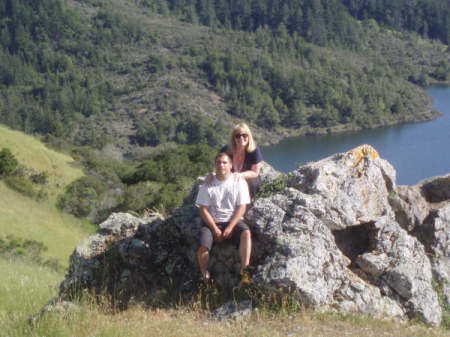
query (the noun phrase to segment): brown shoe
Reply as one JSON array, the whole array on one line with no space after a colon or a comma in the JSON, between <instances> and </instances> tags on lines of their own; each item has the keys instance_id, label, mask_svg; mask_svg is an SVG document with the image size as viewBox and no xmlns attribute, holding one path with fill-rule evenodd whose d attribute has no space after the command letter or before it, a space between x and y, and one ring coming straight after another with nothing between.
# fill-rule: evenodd
<instances>
[{"instance_id":1,"label":"brown shoe","mask_svg":"<svg viewBox=\"0 0 450 337\"><path fill-rule=\"evenodd\" d=\"M242 285L247 285L251 284L252 280L251 279L251 275L249 266L246 267L240 270L240 276L241 278L239 283L239 287L244 286Z\"/></svg>"}]
</instances>

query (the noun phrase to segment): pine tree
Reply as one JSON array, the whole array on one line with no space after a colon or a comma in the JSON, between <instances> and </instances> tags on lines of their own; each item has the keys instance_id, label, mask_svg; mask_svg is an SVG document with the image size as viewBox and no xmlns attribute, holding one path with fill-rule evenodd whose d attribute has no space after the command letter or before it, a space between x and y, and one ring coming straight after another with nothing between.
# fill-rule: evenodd
<instances>
[{"instance_id":1,"label":"pine tree","mask_svg":"<svg viewBox=\"0 0 450 337\"><path fill-rule=\"evenodd\" d=\"M4 175L8 175L12 173L17 167L18 166L18 162L17 160L9 148L3 148L0 152L0 176Z\"/></svg>"}]
</instances>

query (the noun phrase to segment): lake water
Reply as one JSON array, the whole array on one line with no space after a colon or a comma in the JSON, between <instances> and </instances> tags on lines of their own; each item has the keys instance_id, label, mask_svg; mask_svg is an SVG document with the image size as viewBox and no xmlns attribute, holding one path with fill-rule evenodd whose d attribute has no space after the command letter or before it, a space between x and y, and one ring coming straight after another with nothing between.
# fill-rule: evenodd
<instances>
[{"instance_id":1,"label":"lake water","mask_svg":"<svg viewBox=\"0 0 450 337\"><path fill-rule=\"evenodd\" d=\"M427 89L428 94L434 99L433 109L440 111L443 115L439 118L428 122L398 125L384 128L332 135L287 138L278 144L261 148L265 160L278 170L285 172L292 171L301 164L318 160L339 152L345 152L361 144L370 144L375 148L381 157L389 161L394 167L397 173L397 185L413 185L425 178L450 173L450 87L436 87Z\"/></svg>"}]
</instances>

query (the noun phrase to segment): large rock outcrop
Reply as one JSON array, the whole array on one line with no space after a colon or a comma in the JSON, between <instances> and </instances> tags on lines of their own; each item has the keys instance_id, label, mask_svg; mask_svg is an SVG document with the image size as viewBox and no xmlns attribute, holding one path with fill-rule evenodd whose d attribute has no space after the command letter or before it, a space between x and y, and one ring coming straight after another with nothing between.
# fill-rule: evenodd
<instances>
[{"instance_id":1,"label":"large rock outcrop","mask_svg":"<svg viewBox=\"0 0 450 337\"><path fill-rule=\"evenodd\" d=\"M449 261L450 196L449 185L450 176L433 178L411 187L396 186L394 169L388 162L380 158L374 149L366 144L346 153L338 154L303 166L284 177L285 187L279 192L255 199L244 219L251 226L253 241L252 264L255 268L252 276L253 284L260 292L290 294L305 305L348 312L362 312L376 317L417 318L431 324L440 324L441 312L436 291L431 284L433 280L440 284L448 299ZM124 306L130 299L152 302L188 296L196 291L199 278L196 256L198 231L202 222L192 201L196 190L195 185L190 199L169 218L165 220L155 217L138 218L122 213L113 214L101 225L98 233L88 238L77 247L71 257L69 272L60 287L60 299L70 299L74 292L84 288L96 293L105 292ZM235 287L239 280L234 271L238 256L235 248L226 243L214 247L210 265L216 284L223 289ZM281 175L265 166L265 182L270 184Z\"/></svg>"}]
</instances>

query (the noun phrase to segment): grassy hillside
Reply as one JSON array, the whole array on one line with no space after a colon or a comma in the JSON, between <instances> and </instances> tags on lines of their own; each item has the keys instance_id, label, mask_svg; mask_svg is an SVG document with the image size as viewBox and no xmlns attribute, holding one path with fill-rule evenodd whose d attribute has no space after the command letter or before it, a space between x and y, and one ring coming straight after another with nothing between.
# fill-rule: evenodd
<instances>
[{"instance_id":1,"label":"grassy hillside","mask_svg":"<svg viewBox=\"0 0 450 337\"><path fill-rule=\"evenodd\" d=\"M3 125L0 125L0 147L5 147L10 149L21 164L29 168L32 168L40 172L46 172L48 175L48 184L47 191L51 202L54 203L55 199L63 190L66 185L83 175L82 170L74 165L75 161L69 156L50 149L40 141L34 137L25 134L11 129Z\"/></svg>"},{"instance_id":2,"label":"grassy hillside","mask_svg":"<svg viewBox=\"0 0 450 337\"><path fill-rule=\"evenodd\" d=\"M23 195L7 187L4 182L0 180L0 238L12 235L19 238L38 241L44 243L48 248L45 256L55 258L64 266L68 266L68 258L77 243L93 231L93 227L85 221L63 213L56 208L55 203L58 194L62 192L65 186L83 174L80 169L73 166L73 160L68 156L49 149L36 139L19 132L0 126L0 141L1 147L6 147L10 149L21 164L25 166L48 174L48 183L46 189L49 199L38 201Z\"/></svg>"},{"instance_id":3,"label":"grassy hillside","mask_svg":"<svg viewBox=\"0 0 450 337\"><path fill-rule=\"evenodd\" d=\"M63 273L54 271L44 267L30 264L20 261L8 260L0 256L0 268L2 271L0 274L0 327L0 336L35 336L38 334L31 334L29 327L28 320L31 316L36 314L50 299L57 295L57 291L59 284L63 277Z\"/></svg>"}]
</instances>

